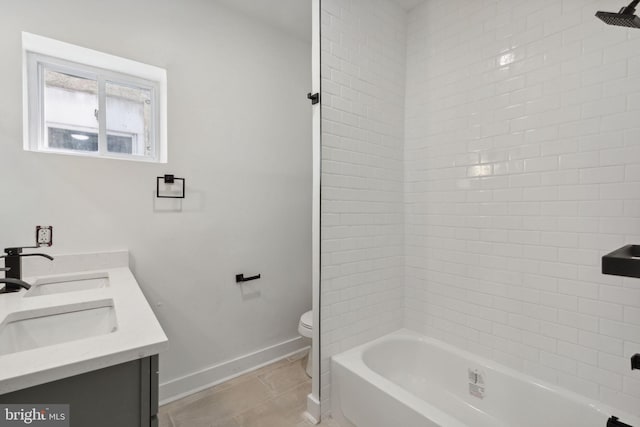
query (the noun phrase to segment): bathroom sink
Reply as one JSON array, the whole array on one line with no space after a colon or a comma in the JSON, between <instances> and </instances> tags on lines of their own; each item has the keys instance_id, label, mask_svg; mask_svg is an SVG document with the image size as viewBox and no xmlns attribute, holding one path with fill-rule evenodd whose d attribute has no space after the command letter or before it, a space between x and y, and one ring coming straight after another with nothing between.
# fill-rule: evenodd
<instances>
[{"instance_id":1,"label":"bathroom sink","mask_svg":"<svg viewBox=\"0 0 640 427\"><path fill-rule=\"evenodd\" d=\"M87 273L50 277L41 278L36 280L29 291L24 296L29 297L64 293L103 288L109 286L109 277L107 273L103 272Z\"/></svg>"},{"instance_id":2,"label":"bathroom sink","mask_svg":"<svg viewBox=\"0 0 640 427\"><path fill-rule=\"evenodd\" d=\"M117 322L113 300L94 301L67 306L48 307L44 309L16 312L10 314L0 326L0 355L8 354L78 340L111 333L117 331Z\"/></svg>"}]
</instances>

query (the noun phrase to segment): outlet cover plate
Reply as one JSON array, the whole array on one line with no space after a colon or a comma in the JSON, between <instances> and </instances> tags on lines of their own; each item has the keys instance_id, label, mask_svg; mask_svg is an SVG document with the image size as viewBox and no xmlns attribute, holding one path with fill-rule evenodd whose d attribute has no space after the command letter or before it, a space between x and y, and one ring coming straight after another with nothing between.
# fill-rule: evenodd
<instances>
[{"instance_id":1,"label":"outlet cover plate","mask_svg":"<svg viewBox=\"0 0 640 427\"><path fill-rule=\"evenodd\" d=\"M49 247L52 246L53 228L52 226L36 226L36 246L39 247L45 246Z\"/></svg>"}]
</instances>

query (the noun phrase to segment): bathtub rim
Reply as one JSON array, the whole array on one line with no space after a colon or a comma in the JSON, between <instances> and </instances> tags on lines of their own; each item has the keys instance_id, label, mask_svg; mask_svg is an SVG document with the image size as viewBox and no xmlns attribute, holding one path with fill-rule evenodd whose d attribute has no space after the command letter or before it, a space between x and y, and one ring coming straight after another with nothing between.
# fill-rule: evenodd
<instances>
[{"instance_id":1,"label":"bathtub rim","mask_svg":"<svg viewBox=\"0 0 640 427\"><path fill-rule=\"evenodd\" d=\"M614 416L627 423L640 427L640 417L634 415L559 386L514 369L482 356L429 336L424 335L406 328L402 328L338 354L331 357L331 363L337 363L392 397L405 403L412 409L440 424L455 427L467 427L464 423L449 415L368 367L363 356L365 351L381 343L392 341L408 340L421 342L438 347L444 350L505 375L511 376L518 380L527 382L579 404L584 404L607 418Z\"/></svg>"}]
</instances>

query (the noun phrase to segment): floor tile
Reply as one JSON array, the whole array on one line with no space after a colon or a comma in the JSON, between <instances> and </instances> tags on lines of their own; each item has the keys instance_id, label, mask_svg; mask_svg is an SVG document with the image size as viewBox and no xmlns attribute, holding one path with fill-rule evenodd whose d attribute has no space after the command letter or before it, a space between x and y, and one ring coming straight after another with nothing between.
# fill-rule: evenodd
<instances>
[{"instance_id":1,"label":"floor tile","mask_svg":"<svg viewBox=\"0 0 640 427\"><path fill-rule=\"evenodd\" d=\"M255 377L249 376L240 381L236 381L232 387L211 389L209 393L204 393L200 399L193 401L179 408L171 410L169 414L175 427L195 427L195 422L209 421L211 426L219 427L221 420L225 420L258 405L275 396L271 389Z\"/></svg>"},{"instance_id":2,"label":"floor tile","mask_svg":"<svg viewBox=\"0 0 640 427\"><path fill-rule=\"evenodd\" d=\"M318 423L318 427L341 427L338 423L331 418L326 418L328 419L324 420L319 424Z\"/></svg>"},{"instance_id":3,"label":"floor tile","mask_svg":"<svg viewBox=\"0 0 640 427\"><path fill-rule=\"evenodd\" d=\"M240 426L245 427L283 427L292 425L284 414L270 402L259 406L243 414L236 416L235 419Z\"/></svg>"},{"instance_id":4,"label":"floor tile","mask_svg":"<svg viewBox=\"0 0 640 427\"><path fill-rule=\"evenodd\" d=\"M307 396L311 391L311 383L303 383L288 391L270 400L281 412L299 415L303 414L306 410L307 404Z\"/></svg>"},{"instance_id":5,"label":"floor tile","mask_svg":"<svg viewBox=\"0 0 640 427\"><path fill-rule=\"evenodd\" d=\"M311 426L320 427L341 427L340 425L331 418L326 418L319 424L315 425L309 421L307 420L302 421L294 426L295 427L313 427Z\"/></svg>"},{"instance_id":6,"label":"floor tile","mask_svg":"<svg viewBox=\"0 0 640 427\"><path fill-rule=\"evenodd\" d=\"M179 422L179 423L174 425L177 427L242 427L232 418L221 420L214 420L207 418L202 418L198 419L194 418L190 418Z\"/></svg>"},{"instance_id":7,"label":"floor tile","mask_svg":"<svg viewBox=\"0 0 640 427\"><path fill-rule=\"evenodd\" d=\"M304 417L307 401L307 396L311 391L311 379L305 374L306 360L306 352L301 352L294 355L236 378L161 407L159 413L159 427L305 427L313 425ZM318 427L341 427L336 424L322 424Z\"/></svg>"},{"instance_id":8,"label":"floor tile","mask_svg":"<svg viewBox=\"0 0 640 427\"><path fill-rule=\"evenodd\" d=\"M257 377L275 393L278 394L282 393L301 384L309 382L310 384L310 378L306 375L304 363L306 359L302 358L275 369L259 375Z\"/></svg>"},{"instance_id":9,"label":"floor tile","mask_svg":"<svg viewBox=\"0 0 640 427\"><path fill-rule=\"evenodd\" d=\"M158 414L158 426L161 427L173 427L173 425L169 417L168 413L167 413L161 409Z\"/></svg>"},{"instance_id":10,"label":"floor tile","mask_svg":"<svg viewBox=\"0 0 640 427\"><path fill-rule=\"evenodd\" d=\"M250 410L236 416L236 421L243 427L293 427L300 422L305 420L304 413L306 409L306 396L311 390L311 385L305 382L274 398Z\"/></svg>"},{"instance_id":11,"label":"floor tile","mask_svg":"<svg viewBox=\"0 0 640 427\"><path fill-rule=\"evenodd\" d=\"M281 360L253 371L246 374L244 375L251 375L258 376L263 375L274 370L287 365L291 363L291 361L285 358Z\"/></svg>"}]
</instances>

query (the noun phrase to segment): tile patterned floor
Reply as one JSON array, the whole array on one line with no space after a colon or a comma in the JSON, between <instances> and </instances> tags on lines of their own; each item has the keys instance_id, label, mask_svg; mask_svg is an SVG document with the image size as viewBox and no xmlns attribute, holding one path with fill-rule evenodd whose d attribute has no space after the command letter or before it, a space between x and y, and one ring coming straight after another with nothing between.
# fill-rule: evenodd
<instances>
[{"instance_id":1,"label":"tile patterned floor","mask_svg":"<svg viewBox=\"0 0 640 427\"><path fill-rule=\"evenodd\" d=\"M306 355L303 353L277 362L221 384L161 407L159 413L159 427L308 427L313 425L302 416L306 408L306 398L311 390L311 380L305 374ZM320 423L319 427L341 427L331 419Z\"/></svg>"}]
</instances>

